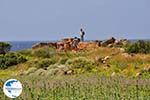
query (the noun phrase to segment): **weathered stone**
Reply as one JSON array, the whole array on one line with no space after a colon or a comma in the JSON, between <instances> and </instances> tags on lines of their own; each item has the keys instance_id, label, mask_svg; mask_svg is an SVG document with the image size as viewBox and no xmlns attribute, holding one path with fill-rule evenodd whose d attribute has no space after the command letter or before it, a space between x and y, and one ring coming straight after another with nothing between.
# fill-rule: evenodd
<instances>
[{"instance_id":1,"label":"weathered stone","mask_svg":"<svg viewBox=\"0 0 150 100\"><path fill-rule=\"evenodd\" d=\"M115 46L112 44L108 44L107 48L108 47L110 48L113 47Z\"/></svg>"},{"instance_id":2,"label":"weathered stone","mask_svg":"<svg viewBox=\"0 0 150 100\"><path fill-rule=\"evenodd\" d=\"M134 54L122 53L123 56L127 58L129 57L133 57L134 55Z\"/></svg>"},{"instance_id":3,"label":"weathered stone","mask_svg":"<svg viewBox=\"0 0 150 100\"><path fill-rule=\"evenodd\" d=\"M48 45L48 43L46 43L40 42L42 43L38 43L32 46L32 49L42 48L43 47L47 47Z\"/></svg>"},{"instance_id":4,"label":"weathered stone","mask_svg":"<svg viewBox=\"0 0 150 100\"><path fill-rule=\"evenodd\" d=\"M55 42L48 42L47 45L51 47L53 47L57 49L57 43Z\"/></svg>"},{"instance_id":5,"label":"weathered stone","mask_svg":"<svg viewBox=\"0 0 150 100\"><path fill-rule=\"evenodd\" d=\"M112 44L115 43L116 39L113 37L109 38L111 39L106 40L103 44L104 45Z\"/></svg>"}]
</instances>

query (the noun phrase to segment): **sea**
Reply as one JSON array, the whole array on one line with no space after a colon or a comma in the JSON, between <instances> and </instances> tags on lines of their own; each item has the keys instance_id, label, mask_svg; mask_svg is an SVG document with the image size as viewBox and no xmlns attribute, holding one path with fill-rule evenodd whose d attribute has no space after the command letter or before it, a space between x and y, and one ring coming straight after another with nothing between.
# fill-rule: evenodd
<instances>
[{"instance_id":1,"label":"sea","mask_svg":"<svg viewBox=\"0 0 150 100\"><path fill-rule=\"evenodd\" d=\"M26 49L28 49L32 48L33 44L34 46L35 44L41 42L39 41L8 41L6 42L10 43L12 47L11 46L11 51L18 51Z\"/></svg>"},{"instance_id":2,"label":"sea","mask_svg":"<svg viewBox=\"0 0 150 100\"><path fill-rule=\"evenodd\" d=\"M11 51L20 51L20 50L29 49L32 48L33 45L35 45L36 43L39 43L39 42L54 42L54 41L6 41L11 44L12 47L11 47ZM128 40L132 42L138 41L134 39L134 40ZM92 41L92 40L88 40L88 41ZM138 40L139 40L139 39ZM56 41L55 42L56 42Z\"/></svg>"}]
</instances>

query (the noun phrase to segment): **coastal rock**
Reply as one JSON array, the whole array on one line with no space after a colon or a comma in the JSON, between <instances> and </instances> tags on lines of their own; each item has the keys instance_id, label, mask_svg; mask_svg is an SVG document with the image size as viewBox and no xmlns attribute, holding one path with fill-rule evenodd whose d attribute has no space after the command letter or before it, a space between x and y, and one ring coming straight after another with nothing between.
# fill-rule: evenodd
<instances>
[{"instance_id":1,"label":"coastal rock","mask_svg":"<svg viewBox=\"0 0 150 100\"><path fill-rule=\"evenodd\" d=\"M55 42L48 42L47 45L51 47L57 48L57 43Z\"/></svg>"},{"instance_id":2,"label":"coastal rock","mask_svg":"<svg viewBox=\"0 0 150 100\"><path fill-rule=\"evenodd\" d=\"M61 41L65 43L70 42L71 42L75 39L73 38L65 38L61 40Z\"/></svg>"},{"instance_id":3,"label":"coastal rock","mask_svg":"<svg viewBox=\"0 0 150 100\"><path fill-rule=\"evenodd\" d=\"M93 49L99 47L99 43L95 42L80 42L78 46L79 50L88 49Z\"/></svg>"},{"instance_id":4,"label":"coastal rock","mask_svg":"<svg viewBox=\"0 0 150 100\"><path fill-rule=\"evenodd\" d=\"M42 48L43 47L47 47L48 45L48 43L46 43L40 42L42 43L38 43L32 46L32 49Z\"/></svg>"},{"instance_id":5,"label":"coastal rock","mask_svg":"<svg viewBox=\"0 0 150 100\"><path fill-rule=\"evenodd\" d=\"M110 44L111 44L115 43L116 39L113 37L111 37L111 38L102 43L102 46L106 47L107 46Z\"/></svg>"},{"instance_id":6,"label":"coastal rock","mask_svg":"<svg viewBox=\"0 0 150 100\"><path fill-rule=\"evenodd\" d=\"M116 40L114 44L114 47L121 47L126 45L130 42L126 39L122 39L120 40Z\"/></svg>"},{"instance_id":7,"label":"coastal rock","mask_svg":"<svg viewBox=\"0 0 150 100\"><path fill-rule=\"evenodd\" d=\"M80 41L80 39L75 37L76 38L67 38L60 40L62 41L57 42L57 49L60 50L76 50Z\"/></svg>"},{"instance_id":8,"label":"coastal rock","mask_svg":"<svg viewBox=\"0 0 150 100\"><path fill-rule=\"evenodd\" d=\"M103 42L99 40L87 42L80 42L80 39L76 37L74 38L65 38L60 41L56 42L54 42L42 43L44 42L38 43L32 46L32 49L35 49L45 47L51 47L55 48L59 51L65 50L64 51L68 50L79 51L77 50L89 49L93 49L99 47L121 47L123 45L127 44L127 39L117 40L113 37L112 37L109 39Z\"/></svg>"},{"instance_id":9,"label":"coastal rock","mask_svg":"<svg viewBox=\"0 0 150 100\"><path fill-rule=\"evenodd\" d=\"M111 38L101 43L101 46L104 47L121 47L127 44L129 41L126 39L117 40L116 38L112 37Z\"/></svg>"}]
</instances>

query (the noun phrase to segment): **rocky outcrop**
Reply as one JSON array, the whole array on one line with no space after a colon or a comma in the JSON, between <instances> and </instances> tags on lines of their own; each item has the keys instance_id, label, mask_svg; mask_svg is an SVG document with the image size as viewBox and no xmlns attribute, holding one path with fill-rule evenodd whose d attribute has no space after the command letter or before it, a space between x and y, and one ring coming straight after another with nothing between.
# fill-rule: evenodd
<instances>
[{"instance_id":1,"label":"rocky outcrop","mask_svg":"<svg viewBox=\"0 0 150 100\"><path fill-rule=\"evenodd\" d=\"M42 43L38 43L32 46L32 49L42 48L43 47L47 47L48 45L48 43L44 43L40 42Z\"/></svg>"},{"instance_id":2,"label":"rocky outcrop","mask_svg":"<svg viewBox=\"0 0 150 100\"><path fill-rule=\"evenodd\" d=\"M121 46L126 45L129 41L126 39L124 39L118 40L113 37L111 37L111 38L103 42L102 42L101 46L106 47L123 47Z\"/></svg>"},{"instance_id":3,"label":"rocky outcrop","mask_svg":"<svg viewBox=\"0 0 150 100\"><path fill-rule=\"evenodd\" d=\"M111 44L115 43L116 39L113 37L111 37L111 38L107 40L102 43L102 46L106 47L107 46L110 44Z\"/></svg>"},{"instance_id":4,"label":"rocky outcrop","mask_svg":"<svg viewBox=\"0 0 150 100\"><path fill-rule=\"evenodd\" d=\"M61 41L57 42L57 49L60 50L73 50L77 49L78 43L79 45L80 39L78 38L67 38L63 39Z\"/></svg>"},{"instance_id":5,"label":"rocky outcrop","mask_svg":"<svg viewBox=\"0 0 150 100\"><path fill-rule=\"evenodd\" d=\"M55 42L48 42L47 45L51 47L57 48L57 43Z\"/></svg>"},{"instance_id":6,"label":"rocky outcrop","mask_svg":"<svg viewBox=\"0 0 150 100\"><path fill-rule=\"evenodd\" d=\"M53 47L57 49L58 50L76 50L78 47L78 43L79 45L80 39L78 38L65 38L60 41L56 42L55 42L41 43L43 42L39 43L38 43L32 46L32 49L34 49L46 47Z\"/></svg>"},{"instance_id":7,"label":"rocky outcrop","mask_svg":"<svg viewBox=\"0 0 150 100\"><path fill-rule=\"evenodd\" d=\"M121 47L123 45L127 44L128 42L126 39L118 40L113 37L112 37L109 39L103 42L104 41L95 40L97 41L84 42L80 42L80 39L76 37L74 38L65 38L57 42L40 43L33 45L32 49L35 49L45 47L53 47L57 49L58 51L67 50L72 50L76 51L86 49L91 49L91 48L93 49L99 47Z\"/></svg>"},{"instance_id":8,"label":"rocky outcrop","mask_svg":"<svg viewBox=\"0 0 150 100\"><path fill-rule=\"evenodd\" d=\"M34 49L46 47L52 47L57 48L57 44L55 42L51 42L45 43L46 42L41 42L39 43L38 43L32 46L32 49Z\"/></svg>"},{"instance_id":9,"label":"rocky outcrop","mask_svg":"<svg viewBox=\"0 0 150 100\"><path fill-rule=\"evenodd\" d=\"M101 41L94 41L92 42L80 42L78 46L79 51L80 50L87 49L94 49L101 46Z\"/></svg>"}]
</instances>

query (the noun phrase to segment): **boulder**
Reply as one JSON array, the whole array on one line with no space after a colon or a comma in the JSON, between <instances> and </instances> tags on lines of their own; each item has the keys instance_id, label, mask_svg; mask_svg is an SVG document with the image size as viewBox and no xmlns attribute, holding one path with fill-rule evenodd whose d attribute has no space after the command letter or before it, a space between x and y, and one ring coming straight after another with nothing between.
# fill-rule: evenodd
<instances>
[{"instance_id":1,"label":"boulder","mask_svg":"<svg viewBox=\"0 0 150 100\"><path fill-rule=\"evenodd\" d=\"M96 62L101 62L102 64L103 60L102 61L103 58L99 56L96 56L95 59Z\"/></svg>"},{"instance_id":2,"label":"boulder","mask_svg":"<svg viewBox=\"0 0 150 100\"><path fill-rule=\"evenodd\" d=\"M113 37L112 37L101 44L103 45L101 46L109 46L107 45L111 44L115 43L116 39Z\"/></svg>"},{"instance_id":3,"label":"boulder","mask_svg":"<svg viewBox=\"0 0 150 100\"><path fill-rule=\"evenodd\" d=\"M86 48L88 44L88 42L80 42L78 46L79 49L81 50L86 49Z\"/></svg>"},{"instance_id":4,"label":"boulder","mask_svg":"<svg viewBox=\"0 0 150 100\"><path fill-rule=\"evenodd\" d=\"M70 71L67 71L63 74L68 75L72 75L73 74L73 70L68 70Z\"/></svg>"},{"instance_id":5,"label":"boulder","mask_svg":"<svg viewBox=\"0 0 150 100\"><path fill-rule=\"evenodd\" d=\"M106 64L107 66L107 61L112 57L108 56L104 57L96 56L95 61L99 63ZM109 66L109 65L108 64L108 66Z\"/></svg>"},{"instance_id":6,"label":"boulder","mask_svg":"<svg viewBox=\"0 0 150 100\"><path fill-rule=\"evenodd\" d=\"M71 50L71 45L68 41L67 43L64 43L64 50Z\"/></svg>"},{"instance_id":7,"label":"boulder","mask_svg":"<svg viewBox=\"0 0 150 100\"><path fill-rule=\"evenodd\" d=\"M116 40L114 44L115 47L121 47L125 45L129 42L127 39L123 39L119 40Z\"/></svg>"},{"instance_id":8,"label":"boulder","mask_svg":"<svg viewBox=\"0 0 150 100\"><path fill-rule=\"evenodd\" d=\"M98 42L80 42L78 46L79 50L88 49L93 49L99 47L97 43Z\"/></svg>"},{"instance_id":9,"label":"boulder","mask_svg":"<svg viewBox=\"0 0 150 100\"><path fill-rule=\"evenodd\" d=\"M97 40L95 41L98 47L100 47L102 45L102 41Z\"/></svg>"},{"instance_id":10,"label":"boulder","mask_svg":"<svg viewBox=\"0 0 150 100\"><path fill-rule=\"evenodd\" d=\"M111 37L111 38L101 43L101 46L106 47L122 47L122 46L127 44L129 41L126 39L124 39L118 40L113 37Z\"/></svg>"},{"instance_id":11,"label":"boulder","mask_svg":"<svg viewBox=\"0 0 150 100\"><path fill-rule=\"evenodd\" d=\"M103 60L107 60L110 59L110 56L107 56L103 58Z\"/></svg>"},{"instance_id":12,"label":"boulder","mask_svg":"<svg viewBox=\"0 0 150 100\"><path fill-rule=\"evenodd\" d=\"M122 53L122 57L123 56L127 58L129 58L135 56L135 54Z\"/></svg>"},{"instance_id":13,"label":"boulder","mask_svg":"<svg viewBox=\"0 0 150 100\"><path fill-rule=\"evenodd\" d=\"M42 42L38 43L32 46L32 49L34 49L46 47L52 47L57 48L57 43L55 42L49 42L47 43Z\"/></svg>"},{"instance_id":14,"label":"boulder","mask_svg":"<svg viewBox=\"0 0 150 100\"><path fill-rule=\"evenodd\" d=\"M107 47L111 48L115 46L113 44L109 44L108 43Z\"/></svg>"},{"instance_id":15,"label":"boulder","mask_svg":"<svg viewBox=\"0 0 150 100\"><path fill-rule=\"evenodd\" d=\"M80 41L80 39L76 37L74 38L67 38L63 39L55 44L57 44L57 49L60 50L76 50Z\"/></svg>"},{"instance_id":16,"label":"boulder","mask_svg":"<svg viewBox=\"0 0 150 100\"><path fill-rule=\"evenodd\" d=\"M73 38L65 38L60 41L64 42L71 42L75 39Z\"/></svg>"},{"instance_id":17,"label":"boulder","mask_svg":"<svg viewBox=\"0 0 150 100\"><path fill-rule=\"evenodd\" d=\"M55 42L48 42L47 45L51 47L53 47L57 49L57 43Z\"/></svg>"},{"instance_id":18,"label":"boulder","mask_svg":"<svg viewBox=\"0 0 150 100\"><path fill-rule=\"evenodd\" d=\"M38 43L32 46L32 49L42 48L43 47L47 47L48 45L48 43L40 42L42 43Z\"/></svg>"}]
</instances>

